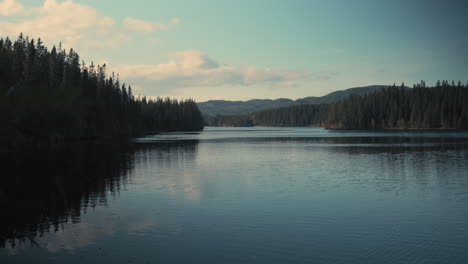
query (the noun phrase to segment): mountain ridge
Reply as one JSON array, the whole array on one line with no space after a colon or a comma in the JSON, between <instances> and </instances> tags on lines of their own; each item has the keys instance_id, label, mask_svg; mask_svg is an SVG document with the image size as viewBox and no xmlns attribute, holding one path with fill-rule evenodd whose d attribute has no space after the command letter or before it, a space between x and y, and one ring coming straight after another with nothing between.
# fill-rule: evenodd
<instances>
[{"instance_id":1,"label":"mountain ridge","mask_svg":"<svg viewBox=\"0 0 468 264\"><path fill-rule=\"evenodd\" d=\"M348 97L353 94L358 95L362 95L374 92L389 86L387 85L369 85L371 86L356 87L335 91L323 96L313 97L315 96L306 97L294 100L288 98L266 99L253 99L245 101L214 100L197 103L199 109L204 116L229 115L242 115L260 111L300 104L320 104L335 103Z\"/></svg>"}]
</instances>

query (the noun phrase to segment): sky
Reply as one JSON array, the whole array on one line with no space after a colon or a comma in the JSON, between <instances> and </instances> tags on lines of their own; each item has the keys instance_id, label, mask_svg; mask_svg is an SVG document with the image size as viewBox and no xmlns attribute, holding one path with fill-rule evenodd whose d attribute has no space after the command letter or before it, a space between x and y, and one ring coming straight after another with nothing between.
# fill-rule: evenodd
<instances>
[{"instance_id":1,"label":"sky","mask_svg":"<svg viewBox=\"0 0 468 264\"><path fill-rule=\"evenodd\" d=\"M131 85L135 94L148 97L167 96L178 98L192 98L198 101L218 99L231 100L246 100L256 98L298 98L324 95L337 90L377 84L412 84L424 79L429 85L444 79L466 82L468 78L468 1L462 0L352 0L235 0L135 0L129 1L101 0L0 0L0 36L16 39L20 32L34 38L40 37L49 47L62 43L62 47L75 49L86 63L106 64L108 73L118 73L121 81Z\"/></svg>"}]
</instances>

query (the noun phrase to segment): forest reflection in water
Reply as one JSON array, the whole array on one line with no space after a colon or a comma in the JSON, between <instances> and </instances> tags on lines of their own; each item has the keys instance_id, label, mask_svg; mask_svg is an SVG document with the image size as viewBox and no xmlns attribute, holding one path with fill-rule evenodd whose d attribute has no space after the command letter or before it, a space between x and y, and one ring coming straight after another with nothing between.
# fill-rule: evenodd
<instances>
[{"instance_id":1,"label":"forest reflection in water","mask_svg":"<svg viewBox=\"0 0 468 264\"><path fill-rule=\"evenodd\" d=\"M94 145L90 144L60 149L29 153L2 158L0 165L4 175L0 180L0 202L2 213L0 220L0 248L8 247L12 248L28 243L32 246L38 246L34 239L46 233L52 233L63 229L65 223L78 223L82 215L99 206L106 206L108 198L114 198L132 182L132 172L135 162L150 158L153 150L157 148L159 153L171 153L170 159L155 159L160 162L175 162L178 158L193 159L197 140L178 143L152 145L148 144L129 145L125 144L106 145L102 144Z\"/></svg>"},{"instance_id":2,"label":"forest reflection in water","mask_svg":"<svg viewBox=\"0 0 468 264\"><path fill-rule=\"evenodd\" d=\"M145 261L183 263L188 261L211 262L224 258L225 262L268 263L278 259L282 262L299 263L314 261L320 263L372 260L384 263L450 259L456 262L465 258L468 213L462 209L468 206L468 138L465 134L445 136L379 136L338 133L331 136L306 137L304 130L298 129L299 136L288 136L289 133L255 131L211 132L164 135L139 139L129 145L108 147L101 145L88 146L52 152L44 152L2 160L2 168L8 176L1 179L0 190L3 217L0 221L0 257L13 262L26 262L54 254L57 263L72 260L71 253L88 258L88 262L112 261L121 263ZM311 129L311 134L325 132Z\"/></svg>"}]
</instances>

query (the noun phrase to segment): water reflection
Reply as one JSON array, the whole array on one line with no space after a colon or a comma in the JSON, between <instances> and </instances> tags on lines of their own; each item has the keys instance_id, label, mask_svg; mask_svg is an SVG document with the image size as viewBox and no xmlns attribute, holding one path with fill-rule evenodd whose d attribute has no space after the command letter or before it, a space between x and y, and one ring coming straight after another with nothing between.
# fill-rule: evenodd
<instances>
[{"instance_id":1,"label":"water reflection","mask_svg":"<svg viewBox=\"0 0 468 264\"><path fill-rule=\"evenodd\" d=\"M158 142L160 141L152 142L141 142L134 144L136 151L135 159L136 163L146 166L156 165L159 167L165 167L190 166L189 162L194 161L197 155L199 140L186 140L184 141L176 141Z\"/></svg>"},{"instance_id":2,"label":"water reflection","mask_svg":"<svg viewBox=\"0 0 468 264\"><path fill-rule=\"evenodd\" d=\"M12 262L99 263L105 262L120 263L417 263L460 263L467 258L468 216L468 137L453 133L448 136L404 136L391 133L363 136L358 133L333 133L333 137L313 136L315 129L300 129L296 132L263 129L247 132L256 134L251 137L234 129L196 134L177 133L138 139L127 149L105 149L98 147L76 151L37 155L4 161L2 165L11 177L2 179L1 185L3 216L0 230L3 249L0 257Z\"/></svg>"},{"instance_id":3,"label":"water reflection","mask_svg":"<svg viewBox=\"0 0 468 264\"><path fill-rule=\"evenodd\" d=\"M58 250L57 245L63 245L63 241L67 241L65 248L74 248L86 245L101 233L108 234L113 232L114 219L101 219L100 223L80 223L83 215L99 206L107 206L109 197L115 199L128 184L136 181L132 176L136 165L139 170L155 166L161 169L182 166L187 161L193 161L196 155L198 141L194 141L166 143L109 146L101 145L89 145L44 152L31 153L27 155L10 157L2 159L0 165L5 176L1 178L0 191L0 203L3 217L0 218L0 248L14 248L28 243L33 246L39 246L36 242L36 238L48 233L62 232L48 242L48 248L52 251ZM146 220L136 222L129 225L129 231L136 230L149 225ZM72 224L75 232L71 234L63 230L67 224ZM188 175L185 180L189 185L191 180ZM78 241L76 233L80 233ZM144 180L143 176L137 180Z\"/></svg>"},{"instance_id":4,"label":"water reflection","mask_svg":"<svg viewBox=\"0 0 468 264\"><path fill-rule=\"evenodd\" d=\"M183 197L190 200L198 200L200 197L200 175L196 174L196 161L198 154L198 140L183 140L185 141L141 142L136 144L137 150L135 156L135 161L138 165L137 169L141 172L138 180L140 185L144 186L148 191L157 190L166 192L175 197Z\"/></svg>"},{"instance_id":5,"label":"water reflection","mask_svg":"<svg viewBox=\"0 0 468 264\"><path fill-rule=\"evenodd\" d=\"M443 143L431 141L422 141L412 144L402 144L394 143L369 145L351 144L322 145L320 148L323 153L328 153L341 162L333 167L339 170L335 175L331 169L331 176L339 181L341 186L348 189L353 188L381 193L392 193L396 196L413 196L417 199L426 199L431 196L445 197L443 199L468 200L468 196L462 194L468 189L468 178L466 172L468 168L468 145L464 143Z\"/></svg>"},{"instance_id":6,"label":"water reflection","mask_svg":"<svg viewBox=\"0 0 468 264\"><path fill-rule=\"evenodd\" d=\"M10 247L15 247L17 243L22 243L29 241L34 244L34 238L48 232L56 232L62 228L64 223L70 222L75 223L79 222L82 214L90 208L94 208L99 205L106 205L108 197L117 195L129 180L129 172L132 168L126 149L121 147L106 148L102 146L76 146L72 149L65 149L54 151L35 153L30 153L26 156L16 156L2 159L1 164L4 177L1 178L0 192L3 218L0 218L0 247L5 247L8 242Z\"/></svg>"}]
</instances>

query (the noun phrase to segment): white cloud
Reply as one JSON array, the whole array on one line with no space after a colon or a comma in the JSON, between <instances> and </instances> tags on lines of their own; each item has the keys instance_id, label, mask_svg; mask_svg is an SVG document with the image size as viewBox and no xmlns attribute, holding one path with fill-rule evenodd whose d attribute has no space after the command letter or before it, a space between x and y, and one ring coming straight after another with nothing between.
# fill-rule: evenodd
<instances>
[{"instance_id":1,"label":"white cloud","mask_svg":"<svg viewBox=\"0 0 468 264\"><path fill-rule=\"evenodd\" d=\"M23 11L24 9L24 7L19 3L15 0L5 0L2 2L0 2L0 16L9 16L14 15Z\"/></svg>"},{"instance_id":2,"label":"white cloud","mask_svg":"<svg viewBox=\"0 0 468 264\"><path fill-rule=\"evenodd\" d=\"M167 30L180 23L179 19L175 18L163 23L128 17L121 21L116 21L112 18L99 12L93 7L83 4L76 3L71 0L44 0L40 6L32 7L25 7L15 0L3 0L0 4L0 14L9 16L0 17L0 37L16 38L21 32L32 38L41 38L49 47L62 41L62 47L66 49L73 48L90 60L90 55L101 55L111 49L122 52L122 44L129 44L133 36L137 37L135 32L142 32L148 34L143 36L139 34L138 38L146 38L149 44L156 44L161 40L152 33ZM121 79L130 84L142 94L153 96L168 94L175 94L186 88L195 91L203 88L212 89L223 87L225 91L235 87L244 87L244 89L259 88L270 90L282 87L293 87L307 79L316 79L321 77L317 75L312 76L304 72L286 71L254 66L238 65L219 63L200 51L194 50L187 50L170 53L168 62L159 64L148 64L116 65L112 68L112 63L107 63L109 73L113 71L120 74ZM95 61L104 59L94 57Z\"/></svg>"},{"instance_id":3,"label":"white cloud","mask_svg":"<svg viewBox=\"0 0 468 264\"><path fill-rule=\"evenodd\" d=\"M48 44L56 44L62 41L62 46L67 49L70 48L85 52L92 49L101 48L117 47L130 39L129 35L124 32L126 27L117 22L111 17L103 15L94 8L90 6L73 2L73 0L58 1L56 0L45 0L41 6L26 8L14 0L4 0L0 5L0 15L9 15L8 19L2 19L0 16L0 36L9 36L14 39L21 33L33 38L42 38ZM136 25L148 23L150 27L145 29L151 31L164 30L168 29L172 26L179 23L178 19L171 20L166 24L161 24L157 22L146 22L141 20L130 18L126 18Z\"/></svg>"},{"instance_id":4,"label":"white cloud","mask_svg":"<svg viewBox=\"0 0 468 264\"><path fill-rule=\"evenodd\" d=\"M187 50L169 53L170 62L159 64L123 65L110 66L111 70L119 73L121 78L126 80L142 88L142 92L147 95L152 96L156 95L161 92L179 88L198 87L215 87L228 85L241 86L247 86L260 85L272 87L288 87L295 86L297 82L307 79L311 76L307 73L275 70L268 68L263 68L252 66L239 66L220 64L203 53L196 50Z\"/></svg>"},{"instance_id":5,"label":"white cloud","mask_svg":"<svg viewBox=\"0 0 468 264\"><path fill-rule=\"evenodd\" d=\"M140 31L146 33L150 33L158 31L168 30L171 27L180 23L180 20L177 18L171 19L168 23L164 24L159 22L154 22L141 20L129 17L126 17L123 21L124 27L127 29L135 31Z\"/></svg>"},{"instance_id":6,"label":"white cloud","mask_svg":"<svg viewBox=\"0 0 468 264\"><path fill-rule=\"evenodd\" d=\"M103 40L110 36L114 39L120 35L115 33L114 27L115 21L111 18L100 14L94 8L84 5L75 3L71 0L60 2L53 0L45 0L41 7L35 7L23 10L20 15L24 16L17 22L0 21L0 34L15 37L21 32L33 38L41 38L53 43L63 42L63 46L67 48L76 48L80 42L98 39Z\"/></svg>"}]
</instances>

